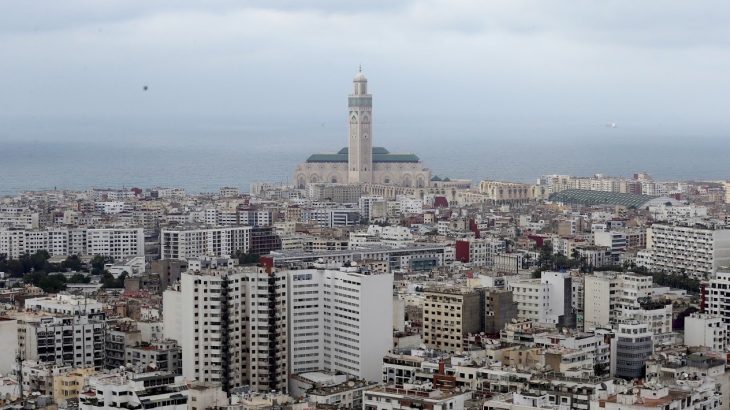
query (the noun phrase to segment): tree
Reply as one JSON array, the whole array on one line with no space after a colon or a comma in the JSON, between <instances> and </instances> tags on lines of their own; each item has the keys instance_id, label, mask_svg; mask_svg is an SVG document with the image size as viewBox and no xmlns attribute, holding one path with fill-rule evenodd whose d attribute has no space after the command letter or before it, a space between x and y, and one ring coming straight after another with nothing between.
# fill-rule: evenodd
<instances>
[{"instance_id":1,"label":"tree","mask_svg":"<svg viewBox=\"0 0 730 410\"><path fill-rule=\"evenodd\" d=\"M231 256L233 258L239 260L239 265L249 265L258 263L259 259L258 255L246 253L240 250L236 250Z\"/></svg>"},{"instance_id":2,"label":"tree","mask_svg":"<svg viewBox=\"0 0 730 410\"><path fill-rule=\"evenodd\" d=\"M597 376L601 376L607 373L607 368L606 364L602 363L596 363L594 366L594 374Z\"/></svg>"},{"instance_id":3,"label":"tree","mask_svg":"<svg viewBox=\"0 0 730 410\"><path fill-rule=\"evenodd\" d=\"M66 260L61 263L61 269L68 271L68 270L75 271L80 271L82 268L82 263L80 259L77 255L71 255L66 258Z\"/></svg>"},{"instance_id":4,"label":"tree","mask_svg":"<svg viewBox=\"0 0 730 410\"><path fill-rule=\"evenodd\" d=\"M45 272L41 271L33 271L25 274L23 278L25 283L40 287L44 291L48 293L56 293L66 288L66 278L61 274L57 274L49 275Z\"/></svg>"},{"instance_id":5,"label":"tree","mask_svg":"<svg viewBox=\"0 0 730 410\"><path fill-rule=\"evenodd\" d=\"M44 275L40 281L38 285L43 290L48 293L57 293L62 290L66 289L66 279L64 275L60 274L55 274L51 275Z\"/></svg>"},{"instance_id":6,"label":"tree","mask_svg":"<svg viewBox=\"0 0 730 410\"><path fill-rule=\"evenodd\" d=\"M538 266L542 267L545 266L552 266L554 261L554 250L552 244L549 242L544 243L540 250L538 261Z\"/></svg>"},{"instance_id":7,"label":"tree","mask_svg":"<svg viewBox=\"0 0 730 410\"><path fill-rule=\"evenodd\" d=\"M75 283L73 284L80 283L90 283L91 278L81 273L75 273L75 274L71 276L72 277L68 279L67 283Z\"/></svg>"},{"instance_id":8,"label":"tree","mask_svg":"<svg viewBox=\"0 0 730 410\"><path fill-rule=\"evenodd\" d=\"M111 257L99 255L95 255L91 261L91 268L92 266L91 273L94 275L102 275L105 271L105 265L108 263L113 263L113 259Z\"/></svg>"},{"instance_id":9,"label":"tree","mask_svg":"<svg viewBox=\"0 0 730 410\"><path fill-rule=\"evenodd\" d=\"M125 279L128 275L126 271L121 274L115 279L113 275L107 271L105 271L102 276L101 280L102 288L124 288Z\"/></svg>"}]
</instances>

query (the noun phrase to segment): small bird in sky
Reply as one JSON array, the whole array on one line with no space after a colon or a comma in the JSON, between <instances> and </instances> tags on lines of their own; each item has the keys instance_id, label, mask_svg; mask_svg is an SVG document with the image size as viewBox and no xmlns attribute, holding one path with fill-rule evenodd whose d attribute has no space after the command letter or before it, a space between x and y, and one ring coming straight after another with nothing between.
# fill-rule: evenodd
<instances>
[{"instance_id":1,"label":"small bird in sky","mask_svg":"<svg viewBox=\"0 0 730 410\"><path fill-rule=\"evenodd\" d=\"M148 90L148 86L146 85L143 86L143 91L147 91Z\"/></svg>"}]
</instances>

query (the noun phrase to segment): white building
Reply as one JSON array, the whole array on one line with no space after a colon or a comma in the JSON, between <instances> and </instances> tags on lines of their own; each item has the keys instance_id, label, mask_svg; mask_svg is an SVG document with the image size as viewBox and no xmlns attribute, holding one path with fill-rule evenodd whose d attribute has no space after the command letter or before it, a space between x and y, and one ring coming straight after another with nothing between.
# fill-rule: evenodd
<instances>
[{"instance_id":1,"label":"white building","mask_svg":"<svg viewBox=\"0 0 730 410\"><path fill-rule=\"evenodd\" d=\"M594 244L597 246L606 247L610 249L612 253L614 263L618 263L620 254L626 251L627 247L627 236L625 232L611 231L597 231L593 233L594 237Z\"/></svg>"},{"instance_id":2,"label":"white building","mask_svg":"<svg viewBox=\"0 0 730 410\"><path fill-rule=\"evenodd\" d=\"M423 211L423 201L420 199L411 197L403 196L398 196L396 201L398 205L400 215L404 215L421 214Z\"/></svg>"},{"instance_id":3,"label":"white building","mask_svg":"<svg viewBox=\"0 0 730 410\"><path fill-rule=\"evenodd\" d=\"M123 372L123 373L102 374L91 376L88 381L89 390L82 392L79 396L79 410L110 410L122 408L130 408L168 410L188 410L188 388L182 376L177 376L171 373L161 372L135 374Z\"/></svg>"},{"instance_id":4,"label":"white building","mask_svg":"<svg viewBox=\"0 0 730 410\"><path fill-rule=\"evenodd\" d=\"M87 230L86 236L87 244L86 255L94 255L109 256L115 259L121 259L139 256L144 256L144 235L143 228L93 228Z\"/></svg>"},{"instance_id":5,"label":"white building","mask_svg":"<svg viewBox=\"0 0 730 410\"><path fill-rule=\"evenodd\" d=\"M585 275L584 280L584 326L585 330L611 326L622 320L635 320L648 325L659 342L662 337L668 338L671 332L672 308L671 304L656 303L651 301L652 294L652 276L622 273L618 274L611 272L597 272L592 275Z\"/></svg>"},{"instance_id":6,"label":"white building","mask_svg":"<svg viewBox=\"0 0 730 410\"><path fill-rule=\"evenodd\" d=\"M234 198L240 196L240 189L237 187L221 187L219 190L219 197L224 198Z\"/></svg>"},{"instance_id":7,"label":"white building","mask_svg":"<svg viewBox=\"0 0 730 410\"><path fill-rule=\"evenodd\" d=\"M392 300L393 277L389 274L364 274L354 267L337 270L323 269L310 269L285 272L289 282L289 318L290 367L292 374L320 370L345 373L361 379L372 381L380 381L382 377L381 359L392 347L392 321L383 318L392 318L393 305Z\"/></svg>"},{"instance_id":8,"label":"white building","mask_svg":"<svg viewBox=\"0 0 730 410\"><path fill-rule=\"evenodd\" d=\"M94 299L90 299L82 296L63 294L57 294L53 295L26 299L24 303L25 309L29 311L50 313L58 315L71 316L80 315L90 313L101 313L103 310L103 304Z\"/></svg>"},{"instance_id":9,"label":"white building","mask_svg":"<svg viewBox=\"0 0 730 410\"><path fill-rule=\"evenodd\" d=\"M413 384L407 384L402 386L390 385L378 387L364 391L363 396L363 409L368 410L413 410L422 409L445 410L466 410L466 401L472 398L472 391L452 390L440 390Z\"/></svg>"},{"instance_id":10,"label":"white building","mask_svg":"<svg viewBox=\"0 0 730 410\"><path fill-rule=\"evenodd\" d=\"M691 347L699 346L706 347L716 352L725 352L727 333L727 324L723 322L723 317L700 313L694 313L685 318L684 327L684 345Z\"/></svg>"},{"instance_id":11,"label":"white building","mask_svg":"<svg viewBox=\"0 0 730 410\"><path fill-rule=\"evenodd\" d=\"M726 327L730 329L730 272L718 272L715 278L711 279L705 291L706 301L706 307L705 312L711 315L716 316L721 318ZM730 340L730 336L726 331L726 347Z\"/></svg>"},{"instance_id":12,"label":"white building","mask_svg":"<svg viewBox=\"0 0 730 410\"><path fill-rule=\"evenodd\" d=\"M236 251L249 252L250 248L251 226L238 226L233 227L191 228L170 228L162 229L160 236L161 254L161 259L179 259L198 258L207 256L212 257L230 256Z\"/></svg>"},{"instance_id":13,"label":"white building","mask_svg":"<svg viewBox=\"0 0 730 410\"><path fill-rule=\"evenodd\" d=\"M27 360L77 367L93 367L100 371L104 364L106 319L103 313L80 316L50 317L28 317L18 320L18 347L23 357Z\"/></svg>"},{"instance_id":14,"label":"white building","mask_svg":"<svg viewBox=\"0 0 730 410\"><path fill-rule=\"evenodd\" d=\"M187 380L209 383L221 383L224 390L247 385L254 391L285 390L287 385L288 348L287 343L287 282L284 273L268 273L258 268L225 269L183 273L178 287L166 290L163 295L164 337L178 340L182 349L183 373Z\"/></svg>"},{"instance_id":15,"label":"white building","mask_svg":"<svg viewBox=\"0 0 730 410\"><path fill-rule=\"evenodd\" d=\"M517 307L518 319L532 320L538 323L558 326L561 325L565 326L571 323L572 288L571 284L572 280L568 272L553 272L543 271L540 279L519 280L508 284L509 288L513 293L513 300Z\"/></svg>"},{"instance_id":16,"label":"white building","mask_svg":"<svg viewBox=\"0 0 730 410\"><path fill-rule=\"evenodd\" d=\"M673 273L682 272L699 276L714 274L720 266L730 266L730 229L723 229L697 226L693 227L676 225L660 224L653 224L647 231L647 249L652 250L652 261L654 270Z\"/></svg>"}]
</instances>

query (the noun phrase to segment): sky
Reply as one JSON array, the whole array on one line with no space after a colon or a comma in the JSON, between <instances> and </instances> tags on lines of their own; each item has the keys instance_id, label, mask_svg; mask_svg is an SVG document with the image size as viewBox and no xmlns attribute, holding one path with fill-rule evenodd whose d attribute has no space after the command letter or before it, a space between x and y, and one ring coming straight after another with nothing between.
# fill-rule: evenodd
<instances>
[{"instance_id":1,"label":"sky","mask_svg":"<svg viewBox=\"0 0 730 410\"><path fill-rule=\"evenodd\" d=\"M431 0L303 1L77 0L0 0L0 141L129 141L142 144L197 144L234 139L258 142L277 136L289 141L327 138L344 133L346 100L353 77L361 64L374 97L374 125L391 137L428 143L438 138L459 138L476 141L503 135L512 138L607 138L606 123L617 123L617 138L725 138L730 127L727 99L730 94L730 5L729 1L643 0L611 1Z\"/></svg>"}]
</instances>

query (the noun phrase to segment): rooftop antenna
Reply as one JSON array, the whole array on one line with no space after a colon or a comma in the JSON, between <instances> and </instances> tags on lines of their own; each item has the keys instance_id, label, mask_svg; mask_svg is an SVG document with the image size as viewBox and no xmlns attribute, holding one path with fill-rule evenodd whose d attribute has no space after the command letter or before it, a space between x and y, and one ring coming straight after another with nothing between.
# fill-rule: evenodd
<instances>
[{"instance_id":1,"label":"rooftop antenna","mask_svg":"<svg viewBox=\"0 0 730 410\"><path fill-rule=\"evenodd\" d=\"M359 64L359 67L358 72L360 72L361 74L362 70L362 64Z\"/></svg>"}]
</instances>

